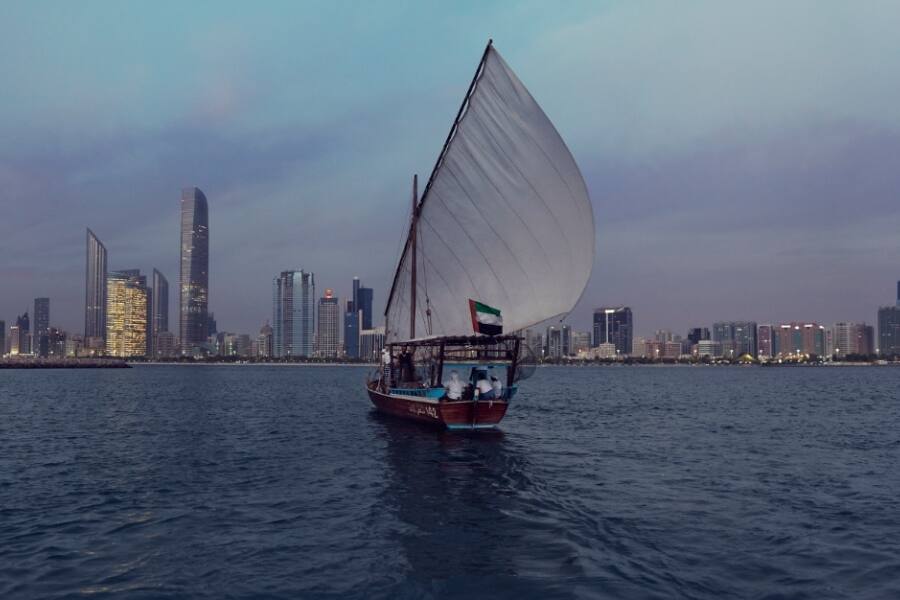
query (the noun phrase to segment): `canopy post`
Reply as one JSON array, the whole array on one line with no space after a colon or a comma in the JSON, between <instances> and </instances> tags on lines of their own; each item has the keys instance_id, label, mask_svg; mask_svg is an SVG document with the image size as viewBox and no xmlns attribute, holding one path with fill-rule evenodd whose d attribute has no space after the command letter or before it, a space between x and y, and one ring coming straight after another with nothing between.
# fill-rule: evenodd
<instances>
[{"instance_id":1,"label":"canopy post","mask_svg":"<svg viewBox=\"0 0 900 600\"><path fill-rule=\"evenodd\" d=\"M511 361L510 367L507 374L507 388L511 387L515 381L515 372L518 365L518 361L520 352L520 345L521 341L518 335L515 340L513 354Z\"/></svg>"},{"instance_id":2,"label":"canopy post","mask_svg":"<svg viewBox=\"0 0 900 600\"><path fill-rule=\"evenodd\" d=\"M444 357L445 345L445 341L442 340L440 344L439 351L439 357L436 386L443 386L443 377Z\"/></svg>"}]
</instances>

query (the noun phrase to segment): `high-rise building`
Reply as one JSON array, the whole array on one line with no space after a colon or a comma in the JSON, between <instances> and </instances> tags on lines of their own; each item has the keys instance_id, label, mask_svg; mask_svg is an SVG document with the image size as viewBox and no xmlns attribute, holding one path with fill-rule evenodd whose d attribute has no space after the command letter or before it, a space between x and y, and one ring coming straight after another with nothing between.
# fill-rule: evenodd
<instances>
[{"instance_id":1,"label":"high-rise building","mask_svg":"<svg viewBox=\"0 0 900 600\"><path fill-rule=\"evenodd\" d=\"M273 280L273 353L275 357L313 356L315 327L315 286L313 273L297 270L283 272Z\"/></svg>"},{"instance_id":2,"label":"high-rise building","mask_svg":"<svg viewBox=\"0 0 900 600\"><path fill-rule=\"evenodd\" d=\"M635 336L632 341L632 346L629 353L630 354L638 357L645 356L646 346L647 339L639 336ZM621 352L619 350L618 355L621 356ZM618 351L618 348L615 349Z\"/></svg>"},{"instance_id":3,"label":"high-rise building","mask_svg":"<svg viewBox=\"0 0 900 600\"><path fill-rule=\"evenodd\" d=\"M620 355L631 354L633 343L632 337L634 328L631 308L626 307L602 307L595 310L593 316L593 346L595 347L602 343L613 343Z\"/></svg>"},{"instance_id":4,"label":"high-rise building","mask_svg":"<svg viewBox=\"0 0 900 600\"><path fill-rule=\"evenodd\" d=\"M177 341L173 332L167 331L162 331L157 334L155 356L160 358L176 356L177 351Z\"/></svg>"},{"instance_id":5,"label":"high-rise building","mask_svg":"<svg viewBox=\"0 0 900 600\"><path fill-rule=\"evenodd\" d=\"M592 358L607 359L616 359L620 357L616 350L615 345L610 343L603 343L594 348L590 354ZM644 350L643 348L639 353L633 352L631 354L643 356Z\"/></svg>"},{"instance_id":6,"label":"high-rise building","mask_svg":"<svg viewBox=\"0 0 900 600\"><path fill-rule=\"evenodd\" d=\"M147 294L146 277L140 275L138 270L110 272L107 278L107 319L106 353L111 356L126 358L146 355L147 346Z\"/></svg>"},{"instance_id":7,"label":"high-rise building","mask_svg":"<svg viewBox=\"0 0 900 600\"><path fill-rule=\"evenodd\" d=\"M346 309L344 313L344 354L349 358L359 358L359 352L360 313L353 308L354 304L352 299L346 301Z\"/></svg>"},{"instance_id":8,"label":"high-rise building","mask_svg":"<svg viewBox=\"0 0 900 600\"><path fill-rule=\"evenodd\" d=\"M46 349L46 354L43 356L49 356L57 358L63 358L66 354L66 350L67 334L55 327L50 327L46 336L44 336Z\"/></svg>"},{"instance_id":9,"label":"high-rise building","mask_svg":"<svg viewBox=\"0 0 900 600\"><path fill-rule=\"evenodd\" d=\"M17 317L16 322L16 327L17 335L13 342L15 346L15 354L26 355L32 353L31 340L31 332L29 315L27 311L22 315Z\"/></svg>"},{"instance_id":10,"label":"high-rise building","mask_svg":"<svg viewBox=\"0 0 900 600\"><path fill-rule=\"evenodd\" d=\"M574 354L572 347L572 333L571 326L566 324L560 327L561 343L561 350L562 356L570 356Z\"/></svg>"},{"instance_id":11,"label":"high-rise building","mask_svg":"<svg viewBox=\"0 0 900 600\"><path fill-rule=\"evenodd\" d=\"M868 355L874 353L874 328L863 323L836 323L832 329L833 356L838 360L853 355Z\"/></svg>"},{"instance_id":12,"label":"high-rise building","mask_svg":"<svg viewBox=\"0 0 900 600\"><path fill-rule=\"evenodd\" d=\"M215 353L219 356L233 356L247 358L251 356L252 343L249 334L239 334L224 332L218 332L215 336L216 343L215 346Z\"/></svg>"},{"instance_id":13,"label":"high-rise building","mask_svg":"<svg viewBox=\"0 0 900 600\"><path fill-rule=\"evenodd\" d=\"M567 356L571 349L571 328L567 324L560 327L552 326L547 327L546 332L545 339L544 358L556 360Z\"/></svg>"},{"instance_id":14,"label":"high-rise building","mask_svg":"<svg viewBox=\"0 0 900 600\"><path fill-rule=\"evenodd\" d=\"M179 341L183 355L193 353L194 349L202 346L207 342L209 249L208 206L206 197L198 187L182 189L181 206L181 221L179 299Z\"/></svg>"},{"instance_id":15,"label":"high-rise building","mask_svg":"<svg viewBox=\"0 0 900 600\"><path fill-rule=\"evenodd\" d=\"M660 344L664 344L673 340L673 333L669 330L661 329L655 331L654 337L655 341L659 342Z\"/></svg>"},{"instance_id":16,"label":"high-rise building","mask_svg":"<svg viewBox=\"0 0 900 600\"><path fill-rule=\"evenodd\" d=\"M10 331L9 333L10 339L9 356L15 356L20 354L20 350L21 336L20 329L18 324L10 326Z\"/></svg>"},{"instance_id":17,"label":"high-rise building","mask_svg":"<svg viewBox=\"0 0 900 600\"><path fill-rule=\"evenodd\" d=\"M88 227L86 241L86 268L85 291L85 321L84 334L86 346L100 347L105 339L106 329L107 249Z\"/></svg>"},{"instance_id":18,"label":"high-rise building","mask_svg":"<svg viewBox=\"0 0 900 600\"><path fill-rule=\"evenodd\" d=\"M877 313L878 327L878 353L883 356L896 356L900 355L900 302L895 306L887 306L879 308Z\"/></svg>"},{"instance_id":19,"label":"high-rise building","mask_svg":"<svg viewBox=\"0 0 900 600\"><path fill-rule=\"evenodd\" d=\"M654 340L645 342L645 349L642 355L654 359L670 359L674 360L680 358L682 347L680 340L662 340L655 338Z\"/></svg>"},{"instance_id":20,"label":"high-rise building","mask_svg":"<svg viewBox=\"0 0 900 600\"><path fill-rule=\"evenodd\" d=\"M267 321L261 329L257 338L257 358L270 359L273 355L273 329Z\"/></svg>"},{"instance_id":21,"label":"high-rise building","mask_svg":"<svg viewBox=\"0 0 900 600\"><path fill-rule=\"evenodd\" d=\"M541 354L543 346L543 337L539 331L532 329L526 329L524 333L525 343L536 357Z\"/></svg>"},{"instance_id":22,"label":"high-rise building","mask_svg":"<svg viewBox=\"0 0 900 600\"><path fill-rule=\"evenodd\" d=\"M364 287L360 286L357 291L357 297L355 301L356 308L361 314L361 328L367 330L372 329L373 319L373 292L372 288Z\"/></svg>"},{"instance_id":23,"label":"high-rise building","mask_svg":"<svg viewBox=\"0 0 900 600\"><path fill-rule=\"evenodd\" d=\"M324 295L319 301L316 340L317 338L317 356L336 359L338 353L339 339L340 310L338 298L334 296L332 289L326 289Z\"/></svg>"},{"instance_id":24,"label":"high-rise building","mask_svg":"<svg viewBox=\"0 0 900 600\"><path fill-rule=\"evenodd\" d=\"M722 322L714 323L712 331L712 339L721 344L722 355L726 358L737 358L743 355L748 354L754 357L758 356L757 335L757 323L739 321L737 322Z\"/></svg>"},{"instance_id":25,"label":"high-rise building","mask_svg":"<svg viewBox=\"0 0 900 600\"><path fill-rule=\"evenodd\" d=\"M688 331L687 338L692 345L696 345L703 340L707 340L711 339L710 334L710 330L705 327L696 327L692 328Z\"/></svg>"},{"instance_id":26,"label":"high-rise building","mask_svg":"<svg viewBox=\"0 0 900 600\"><path fill-rule=\"evenodd\" d=\"M826 349L825 328L815 323L792 322L788 324L782 324L773 329L773 356L780 357L793 357L804 355L824 356Z\"/></svg>"},{"instance_id":27,"label":"high-rise building","mask_svg":"<svg viewBox=\"0 0 900 600\"><path fill-rule=\"evenodd\" d=\"M4 320L0 320L0 356L4 355L8 352L6 346L7 335L6 334L6 324Z\"/></svg>"},{"instance_id":28,"label":"high-rise building","mask_svg":"<svg viewBox=\"0 0 900 600\"><path fill-rule=\"evenodd\" d=\"M590 348L590 333L586 332L575 331L571 333L571 351L572 355L581 355L587 353Z\"/></svg>"},{"instance_id":29,"label":"high-rise building","mask_svg":"<svg viewBox=\"0 0 900 600\"><path fill-rule=\"evenodd\" d=\"M701 357L718 358L722 356L722 349L720 343L709 339L699 340L696 345L695 355Z\"/></svg>"},{"instance_id":30,"label":"high-rise building","mask_svg":"<svg viewBox=\"0 0 900 600\"><path fill-rule=\"evenodd\" d=\"M757 344L758 352L757 356L760 358L771 358L775 356L774 349L774 333L775 329L773 325L769 324L757 325Z\"/></svg>"},{"instance_id":31,"label":"high-rise building","mask_svg":"<svg viewBox=\"0 0 900 600\"><path fill-rule=\"evenodd\" d=\"M362 286L358 277L353 277L351 297L347 302L343 325L344 333L344 345L345 355L352 358L359 358L359 333L364 329L371 329L373 321L373 290Z\"/></svg>"},{"instance_id":32,"label":"high-rise building","mask_svg":"<svg viewBox=\"0 0 900 600\"><path fill-rule=\"evenodd\" d=\"M544 359L557 360L563 357L562 333L558 327L552 325L547 328L547 332L544 338Z\"/></svg>"},{"instance_id":33,"label":"high-rise building","mask_svg":"<svg viewBox=\"0 0 900 600\"><path fill-rule=\"evenodd\" d=\"M169 309L168 305L169 297L169 291L168 282L161 272L154 268L152 272L152 292L150 295L150 333L149 338L150 354L153 356L159 356L159 348L158 339L160 332L168 332Z\"/></svg>"},{"instance_id":34,"label":"high-rise building","mask_svg":"<svg viewBox=\"0 0 900 600\"><path fill-rule=\"evenodd\" d=\"M359 358L369 361L379 361L381 352L384 347L384 342L385 328L380 326L372 329L364 329L359 333L360 349Z\"/></svg>"},{"instance_id":35,"label":"high-rise building","mask_svg":"<svg viewBox=\"0 0 900 600\"><path fill-rule=\"evenodd\" d=\"M45 357L49 355L49 342L48 337L50 326L50 302L49 298L35 298L33 316L34 320L33 337L33 352L41 357Z\"/></svg>"}]
</instances>

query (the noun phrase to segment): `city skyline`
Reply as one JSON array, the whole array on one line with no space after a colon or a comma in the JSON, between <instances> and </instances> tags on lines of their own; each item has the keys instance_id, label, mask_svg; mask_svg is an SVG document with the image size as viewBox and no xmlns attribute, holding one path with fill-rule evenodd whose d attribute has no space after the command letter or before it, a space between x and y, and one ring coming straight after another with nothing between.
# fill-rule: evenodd
<instances>
[{"instance_id":1,"label":"city skyline","mask_svg":"<svg viewBox=\"0 0 900 600\"><path fill-rule=\"evenodd\" d=\"M134 7L121 7L121 26L96 36L99 7L70 7L38 19L29 5L11 7L7 24L27 20L33 28L7 27L0 48L8 58L0 72L11 83L0 125L9 133L0 144L1 239L5 240L0 313L8 322L39 297L53 298L55 325L78 332L82 230L90 226L115 253L116 263L177 274L179 257L172 252L178 218L168 202L181 186L195 183L216 200L210 216L210 305L229 329L255 332L266 318L270 275L288 265L310 265L341 298L349 296L341 284L356 275L383 291L389 283L408 210L406 191L411 173L428 173L468 77L471 62L489 36L516 65L569 144L585 175L597 215L598 249L594 276L570 321L576 329L588 329L593 308L627 302L641 316L639 331L691 327L702 319L873 321L872 309L889 300L898 272L900 109L891 100L900 86L892 62L900 43L888 25L900 17L900 7L756 3L751 7L699 2L672 12L664 4L572 3L565 8L481 6L455 10L451 20L443 7L332 7L318 11L288 6L276 12L229 6L209 22L197 6L136 16ZM409 18L437 24L427 32L406 30ZM41 54L33 51L41 33L53 41ZM432 49L441 46L459 48L452 58ZM391 69L369 69L373 56ZM381 315L383 294L373 309Z\"/></svg>"},{"instance_id":2,"label":"city skyline","mask_svg":"<svg viewBox=\"0 0 900 600\"><path fill-rule=\"evenodd\" d=\"M828 325L807 321L758 323L753 321L714 322L711 327L691 327L684 336L669 329L657 329L652 337L632 336L634 321L630 306L601 307L594 310L593 332L573 330L570 324L532 326L519 332L530 347L545 359L619 359L630 356L666 360L690 357L774 359L816 356L837 360L877 355L884 357L900 356L900 283L898 279L896 302L877 308L877 325L864 322L838 322ZM386 335L384 325L370 328L372 288L363 288L358 277L352 281L353 299L348 299L341 332L340 300L329 287L317 301L313 273L302 271L283 271L273 282L273 328L266 322L255 339L250 334L218 331L213 313L207 315L209 337L186 354L197 356L232 356L263 358L324 358L377 360ZM166 290L165 278L154 268L152 289L138 269L112 271L107 278L107 337L103 349L89 343L81 336L50 325L50 298L34 298L33 324L30 328L28 311L18 316L8 335L10 356L22 355L49 358L105 355L120 358L138 357L171 358L183 354L177 346L175 336L164 328L165 312L154 306L154 291ZM0 339L6 332L4 322L0 319Z\"/></svg>"}]
</instances>

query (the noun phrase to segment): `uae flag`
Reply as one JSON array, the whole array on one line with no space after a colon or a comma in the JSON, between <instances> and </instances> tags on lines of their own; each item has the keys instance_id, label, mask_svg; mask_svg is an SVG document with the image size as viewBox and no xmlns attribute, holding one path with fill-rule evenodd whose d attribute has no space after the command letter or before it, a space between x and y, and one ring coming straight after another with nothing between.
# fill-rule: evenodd
<instances>
[{"instance_id":1,"label":"uae flag","mask_svg":"<svg viewBox=\"0 0 900 600\"><path fill-rule=\"evenodd\" d=\"M474 300L469 299L469 304L474 332L489 335L497 335L502 334L503 324L500 310Z\"/></svg>"}]
</instances>

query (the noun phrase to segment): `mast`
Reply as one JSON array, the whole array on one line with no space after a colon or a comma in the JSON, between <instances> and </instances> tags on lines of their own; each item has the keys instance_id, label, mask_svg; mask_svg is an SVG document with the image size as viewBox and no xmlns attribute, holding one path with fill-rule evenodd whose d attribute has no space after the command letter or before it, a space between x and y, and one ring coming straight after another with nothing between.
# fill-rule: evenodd
<instances>
[{"instance_id":1,"label":"mast","mask_svg":"<svg viewBox=\"0 0 900 600\"><path fill-rule=\"evenodd\" d=\"M414 174L412 196L412 216L409 236L411 251L411 286L410 309L410 340L415 338L417 272L417 225L418 211L417 202L418 198L417 191L417 174Z\"/></svg>"},{"instance_id":2,"label":"mast","mask_svg":"<svg viewBox=\"0 0 900 600\"><path fill-rule=\"evenodd\" d=\"M427 196L432 183L440 168L468 105L477 83L483 71L485 63L492 46L492 39L489 39L468 89L456 116L424 190L419 202L414 195L413 225L416 225L416 221ZM385 316L387 317L399 279L402 262L408 249L415 253L415 246L414 241L415 229L411 229L395 272L385 309ZM414 338L415 302L413 304L411 322L410 338ZM414 259L411 273L414 279L416 267ZM415 300L415 284L413 284L412 299Z\"/></svg>"}]
</instances>

